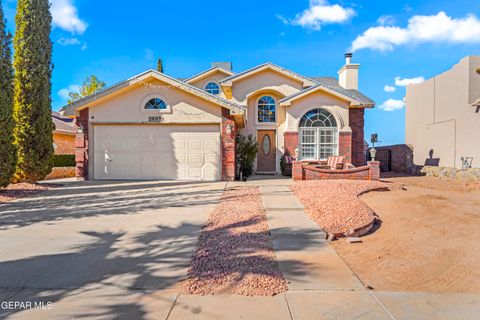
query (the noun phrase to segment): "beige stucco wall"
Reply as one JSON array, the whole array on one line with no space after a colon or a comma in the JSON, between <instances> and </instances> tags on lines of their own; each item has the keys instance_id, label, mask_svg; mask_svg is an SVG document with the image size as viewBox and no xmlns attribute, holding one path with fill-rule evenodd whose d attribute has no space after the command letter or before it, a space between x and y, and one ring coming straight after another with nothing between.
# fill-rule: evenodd
<instances>
[{"instance_id":1,"label":"beige stucco wall","mask_svg":"<svg viewBox=\"0 0 480 320\"><path fill-rule=\"evenodd\" d=\"M267 69L247 77L234 82L232 88L232 96L234 101L243 105L247 105L247 96L254 92L264 89L269 89L277 91L286 96L293 94L303 89L302 83L289 77L269 69Z\"/></svg>"},{"instance_id":2,"label":"beige stucco wall","mask_svg":"<svg viewBox=\"0 0 480 320\"><path fill-rule=\"evenodd\" d=\"M461 156L473 156L473 167L480 167L480 145L478 141L480 134L480 114L470 104L480 97L480 76L475 71L480 65L480 56L471 56L463 59L451 69L420 84L407 86L406 103L406 127L405 142L413 146L414 154L414 164L419 165L424 165L426 160L430 157L430 151L433 150L433 159L439 158L439 165L441 166L461 168Z\"/></svg>"},{"instance_id":3,"label":"beige stucco wall","mask_svg":"<svg viewBox=\"0 0 480 320\"><path fill-rule=\"evenodd\" d=\"M208 76L199 79L188 83L203 90L204 90L206 85L210 82L215 82L218 84L220 80L222 80L228 77L228 75L220 71L216 70L216 72L208 75ZM225 95L221 86L219 84L220 88L220 93L218 96L225 98Z\"/></svg>"},{"instance_id":4,"label":"beige stucco wall","mask_svg":"<svg viewBox=\"0 0 480 320\"><path fill-rule=\"evenodd\" d=\"M178 89L170 87L165 83L159 81L155 81L147 85L141 85L113 97L90 108L90 123L115 123L119 122L138 123L148 122L148 116L162 116L164 123L221 123L221 108L210 102ZM156 110L144 110L144 105L149 99L157 96L166 102L170 109L169 111L163 112Z\"/></svg>"}]
</instances>

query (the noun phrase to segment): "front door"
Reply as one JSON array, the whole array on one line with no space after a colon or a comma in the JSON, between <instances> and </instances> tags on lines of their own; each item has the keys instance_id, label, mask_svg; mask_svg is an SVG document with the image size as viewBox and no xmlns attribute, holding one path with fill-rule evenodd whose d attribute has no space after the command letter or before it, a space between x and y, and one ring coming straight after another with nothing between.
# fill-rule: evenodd
<instances>
[{"instance_id":1,"label":"front door","mask_svg":"<svg viewBox=\"0 0 480 320\"><path fill-rule=\"evenodd\" d=\"M275 130L259 130L257 133L258 148L257 159L257 172L275 172L276 167L275 158L276 147Z\"/></svg>"}]
</instances>

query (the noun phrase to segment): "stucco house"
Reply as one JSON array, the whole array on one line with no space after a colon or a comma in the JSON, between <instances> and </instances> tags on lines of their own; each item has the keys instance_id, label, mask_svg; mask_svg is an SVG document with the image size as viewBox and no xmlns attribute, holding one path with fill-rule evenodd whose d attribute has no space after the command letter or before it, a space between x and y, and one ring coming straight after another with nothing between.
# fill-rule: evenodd
<instances>
[{"instance_id":1,"label":"stucco house","mask_svg":"<svg viewBox=\"0 0 480 320\"><path fill-rule=\"evenodd\" d=\"M473 158L472 167L480 167L480 56L466 56L449 70L419 84L414 84L407 86L406 95L406 143L413 147L413 161L416 166L430 165L448 167L462 168L461 158Z\"/></svg>"},{"instance_id":2,"label":"stucco house","mask_svg":"<svg viewBox=\"0 0 480 320\"><path fill-rule=\"evenodd\" d=\"M177 79L154 70L149 70L63 108L63 114L74 116L79 127L76 140L77 175L90 179L141 179L226 180L233 179L235 174L235 137L237 133L255 136L260 144L255 167L256 173L280 173L280 156L287 154L294 156L296 152L299 159L324 159L331 155L344 155L348 161L357 166L365 163L364 138L364 109L374 107L374 102L358 91L358 75L359 65L351 62L352 54L346 54L346 62L338 72L338 78L326 77L308 77L271 63L266 63L239 73L233 71L230 63L215 63L208 69L187 79Z\"/></svg>"}]
</instances>

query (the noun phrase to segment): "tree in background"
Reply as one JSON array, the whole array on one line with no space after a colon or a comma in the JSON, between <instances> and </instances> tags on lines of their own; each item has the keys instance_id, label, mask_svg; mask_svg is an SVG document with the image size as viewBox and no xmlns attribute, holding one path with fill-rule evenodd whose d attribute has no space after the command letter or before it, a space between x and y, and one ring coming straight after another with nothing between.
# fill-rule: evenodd
<instances>
[{"instance_id":1,"label":"tree in background","mask_svg":"<svg viewBox=\"0 0 480 320\"><path fill-rule=\"evenodd\" d=\"M52 43L50 37L52 16L49 12L49 0L17 0L16 29L14 40L14 68L15 72L14 79L14 115L15 127L14 131L15 145L17 149L17 166L15 176L15 181L35 182L44 178L51 170L54 150L53 145L52 131L54 127L51 117L51 93L52 59Z\"/></svg>"},{"instance_id":2,"label":"tree in background","mask_svg":"<svg viewBox=\"0 0 480 320\"><path fill-rule=\"evenodd\" d=\"M157 63L157 70L162 73L164 72L162 59L160 58L158 58Z\"/></svg>"},{"instance_id":3,"label":"tree in background","mask_svg":"<svg viewBox=\"0 0 480 320\"><path fill-rule=\"evenodd\" d=\"M90 95L91 95L105 88L106 87L106 83L98 79L95 75L90 75L92 76L87 77L85 81L83 83L79 91L80 92L71 92L68 94L70 98L67 103L72 103Z\"/></svg>"},{"instance_id":4,"label":"tree in background","mask_svg":"<svg viewBox=\"0 0 480 320\"><path fill-rule=\"evenodd\" d=\"M13 68L11 62L11 34L7 31L2 6L0 1L0 187L4 187L9 184L15 171L16 158L13 134L14 125L13 116Z\"/></svg>"}]
</instances>

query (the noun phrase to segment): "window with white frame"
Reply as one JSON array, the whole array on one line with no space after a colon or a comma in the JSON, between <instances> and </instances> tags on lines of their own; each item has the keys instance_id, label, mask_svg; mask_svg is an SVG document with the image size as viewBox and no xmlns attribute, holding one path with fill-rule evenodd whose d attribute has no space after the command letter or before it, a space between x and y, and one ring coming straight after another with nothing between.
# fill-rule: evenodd
<instances>
[{"instance_id":1,"label":"window with white frame","mask_svg":"<svg viewBox=\"0 0 480 320\"><path fill-rule=\"evenodd\" d=\"M205 87L205 91L209 93L214 95L218 95L220 92L220 88L218 84L214 82L209 82Z\"/></svg>"},{"instance_id":2,"label":"window with white frame","mask_svg":"<svg viewBox=\"0 0 480 320\"><path fill-rule=\"evenodd\" d=\"M276 121L276 103L274 99L270 96L263 96L258 100L257 107L257 115L258 123L275 123Z\"/></svg>"},{"instance_id":3,"label":"window with white frame","mask_svg":"<svg viewBox=\"0 0 480 320\"><path fill-rule=\"evenodd\" d=\"M336 121L333 115L325 109L316 108L309 111L302 117L299 127L300 143L300 155L301 159L310 160L317 160L326 159L330 156L338 155L338 130Z\"/></svg>"}]
</instances>

